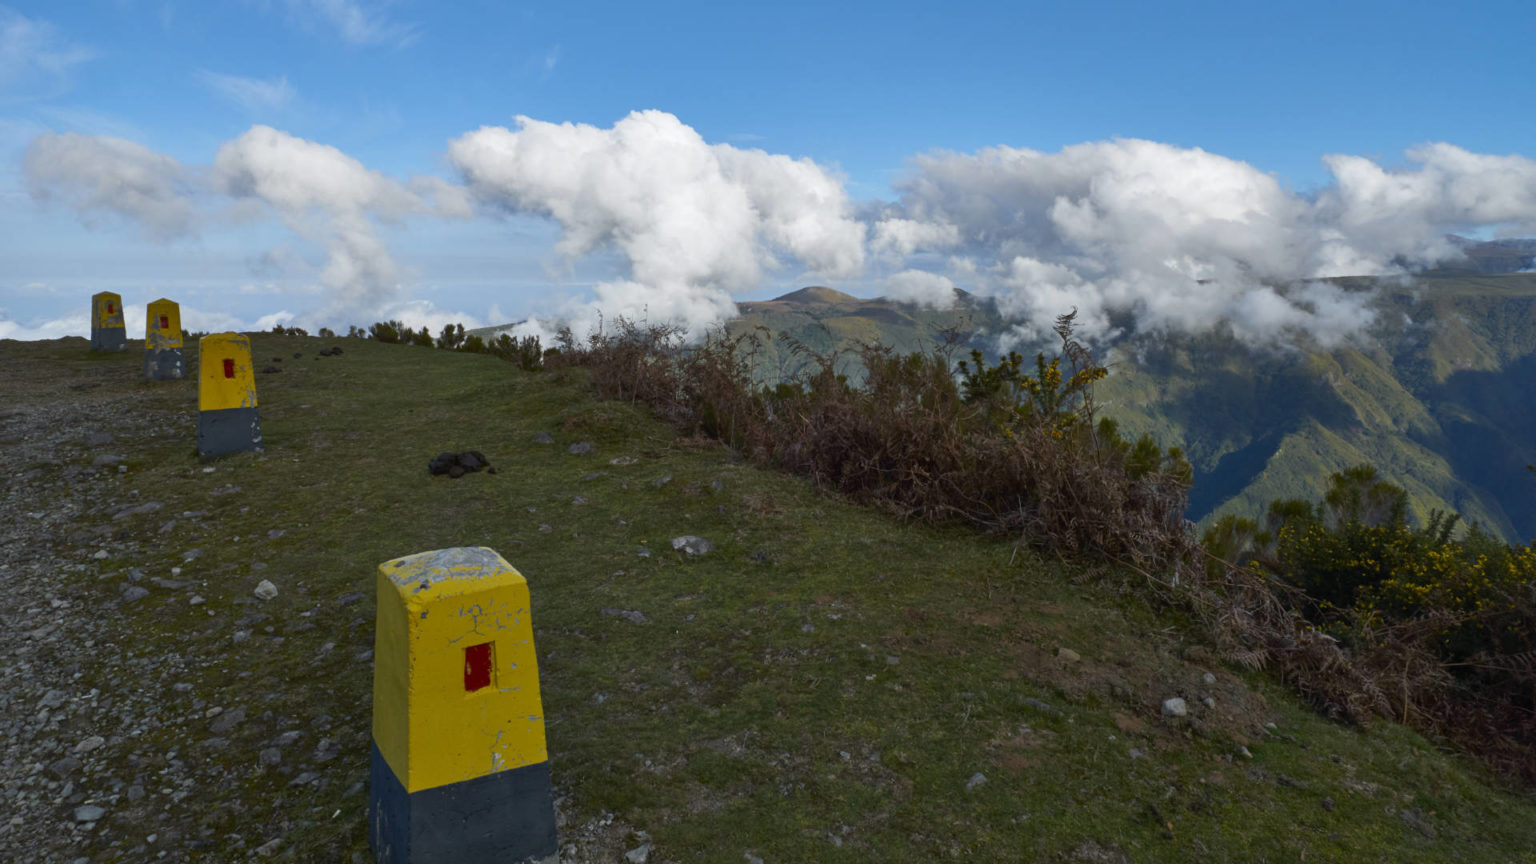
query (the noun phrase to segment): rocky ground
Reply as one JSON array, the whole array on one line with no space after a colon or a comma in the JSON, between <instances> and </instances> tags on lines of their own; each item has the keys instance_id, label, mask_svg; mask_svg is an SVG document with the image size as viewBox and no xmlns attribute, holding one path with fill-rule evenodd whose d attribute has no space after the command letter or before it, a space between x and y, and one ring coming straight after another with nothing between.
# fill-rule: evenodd
<instances>
[{"instance_id":1,"label":"rocky ground","mask_svg":"<svg viewBox=\"0 0 1536 864\"><path fill-rule=\"evenodd\" d=\"M210 473L199 494L157 495L137 477L147 454L174 451L183 440L190 451L196 404L189 388L146 400L144 389L122 387L123 363L79 363L66 372L47 359L0 347L0 862L371 860L361 840L365 812L369 705L338 716L319 698L307 717L283 708L305 701L305 694L250 693L248 700L203 690L209 667L256 657L287 639L316 641L316 660L345 651L364 666L371 658L372 623L358 593L313 599L291 621L262 612L262 590L215 612L196 548L182 550L183 566L146 568L149 560L162 561L167 541L185 536L226 537L218 505L229 484L216 482L219 468L189 468ZM648 847L610 813L570 825L561 814L562 862L634 860L647 858ZM207 646L211 634L231 646L231 657L188 656L176 639L135 630L136 613L159 606L183 617L204 608L210 628L181 646ZM272 542L284 533L274 528L257 541ZM253 787L275 790L250 801ZM284 676L259 676L265 688ZM335 836L316 847L315 834ZM309 836L296 846L290 832Z\"/></svg>"}]
</instances>

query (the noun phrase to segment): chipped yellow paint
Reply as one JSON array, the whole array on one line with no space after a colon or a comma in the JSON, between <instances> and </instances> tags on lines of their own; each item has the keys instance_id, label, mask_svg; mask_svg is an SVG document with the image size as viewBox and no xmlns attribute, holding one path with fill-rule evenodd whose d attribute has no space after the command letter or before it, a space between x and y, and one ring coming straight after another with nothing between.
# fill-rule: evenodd
<instances>
[{"instance_id":1,"label":"chipped yellow paint","mask_svg":"<svg viewBox=\"0 0 1536 864\"><path fill-rule=\"evenodd\" d=\"M163 298L150 302L147 306L145 350L157 350L181 348L183 344L179 314L179 303Z\"/></svg>"},{"instance_id":2,"label":"chipped yellow paint","mask_svg":"<svg viewBox=\"0 0 1536 864\"><path fill-rule=\"evenodd\" d=\"M373 736L382 756L410 794L544 761L548 758L527 584L522 575L493 550L483 547L460 547L422 553L385 562L378 567ZM466 650L470 646L491 643L491 685L472 692L466 691Z\"/></svg>"},{"instance_id":3,"label":"chipped yellow paint","mask_svg":"<svg viewBox=\"0 0 1536 864\"><path fill-rule=\"evenodd\" d=\"M124 314L120 295L112 292L100 292L92 296L93 320L97 329L125 329Z\"/></svg>"},{"instance_id":4,"label":"chipped yellow paint","mask_svg":"<svg viewBox=\"0 0 1536 864\"><path fill-rule=\"evenodd\" d=\"M200 340L199 411L207 411L257 407L257 402L249 339L240 333L228 332L205 336Z\"/></svg>"}]
</instances>

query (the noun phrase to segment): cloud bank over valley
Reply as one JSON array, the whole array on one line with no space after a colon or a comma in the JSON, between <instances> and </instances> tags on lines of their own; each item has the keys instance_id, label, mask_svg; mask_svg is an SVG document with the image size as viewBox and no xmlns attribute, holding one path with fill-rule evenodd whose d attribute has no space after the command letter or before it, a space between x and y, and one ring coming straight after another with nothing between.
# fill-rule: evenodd
<instances>
[{"instance_id":1,"label":"cloud bank over valley","mask_svg":"<svg viewBox=\"0 0 1536 864\"><path fill-rule=\"evenodd\" d=\"M40 207L66 209L92 230L134 232L148 244L191 244L252 230L279 240L249 252L253 271L286 275L305 287L282 298L299 307L267 316L312 327L402 317L410 324L501 323L446 309L419 288L433 276L401 265L390 239L410 230L453 232L471 223L504 225L511 245L513 220L542 219L555 233L546 266L572 289L554 313L580 330L616 316L675 321L697 334L735 314L735 304L773 285L817 283L941 308L954 301L956 287L994 299L1014 328L1004 341L1040 339L1058 314L1076 306L1083 335L1105 341L1133 332L1200 332L1219 326L1257 343L1287 343L1303 336L1328 345L1350 337L1373 320L1368 296L1322 280L1335 276L1404 274L1462 258L1450 234L1490 237L1536 234L1536 162L1524 156L1480 154L1443 142L1411 148L1398 165L1358 155L1325 156L1329 181L1303 193L1250 164L1199 149L1137 139L1091 141L1048 152L999 145L967 153L936 151L912 155L887 200L855 200L836 165L712 141L671 113L635 111L608 127L518 117L511 126L484 126L443 142L445 174L392 178L339 149L260 124L219 145L204 164L191 164L121 137L47 131L32 138L21 163L27 191ZM84 316L23 326L0 313L0 338L47 338L83 326ZM578 280L572 273L600 261L610 277ZM251 100L277 100L279 93L251 90ZM530 321L524 329L545 333L551 322Z\"/></svg>"}]
</instances>

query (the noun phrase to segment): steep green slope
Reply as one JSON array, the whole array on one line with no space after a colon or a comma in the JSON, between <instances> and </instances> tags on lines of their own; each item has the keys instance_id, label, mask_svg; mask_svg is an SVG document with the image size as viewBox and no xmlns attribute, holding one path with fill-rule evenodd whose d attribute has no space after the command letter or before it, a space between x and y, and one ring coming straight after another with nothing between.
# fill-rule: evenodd
<instances>
[{"instance_id":1,"label":"steep green slope","mask_svg":"<svg viewBox=\"0 0 1536 864\"><path fill-rule=\"evenodd\" d=\"M1536 489L1522 465L1536 460L1532 374L1536 369L1536 275L1481 276L1439 271L1423 275L1406 287L1383 287L1370 280L1340 280L1349 288L1377 290L1378 322L1361 340L1330 350L1279 352L1246 349L1225 336L1169 337L1121 344L1111 356L1115 372L1098 391L1107 412L1133 430L1185 445L1197 470L1189 516L1207 522L1223 512L1254 516L1274 497L1319 497L1331 472L1369 461L1410 492L1414 517L1424 520L1432 509L1452 509L1516 542L1536 537Z\"/></svg>"},{"instance_id":2,"label":"steep green slope","mask_svg":"<svg viewBox=\"0 0 1536 864\"><path fill-rule=\"evenodd\" d=\"M1133 433L1150 432L1164 444L1184 445L1197 471L1189 517L1207 523L1224 512L1255 516L1273 498L1321 496L1330 473L1369 461L1412 494L1412 516L1423 521L1434 509L1453 510L1515 542L1536 538L1536 485L1522 467L1536 456L1536 274L1488 275L1469 270L1427 272L1406 283L1360 278L1337 280L1344 288L1373 294L1378 319L1355 341L1332 348L1262 348L1241 343L1230 335L1132 337L1105 353L1113 374L1097 388L1100 406ZM988 300L962 294L954 309L940 312L882 300L863 300L823 288L808 288L768 302L741 304L743 315L728 326L734 334L761 328L790 336L814 353L849 352L838 369L858 376L850 351L859 342L880 342L899 351L929 350L938 332L951 327L961 333L960 357L973 346L995 354L996 336L1006 326ZM767 381L795 373L809 361L780 337L768 345L758 360L758 374Z\"/></svg>"}]
</instances>

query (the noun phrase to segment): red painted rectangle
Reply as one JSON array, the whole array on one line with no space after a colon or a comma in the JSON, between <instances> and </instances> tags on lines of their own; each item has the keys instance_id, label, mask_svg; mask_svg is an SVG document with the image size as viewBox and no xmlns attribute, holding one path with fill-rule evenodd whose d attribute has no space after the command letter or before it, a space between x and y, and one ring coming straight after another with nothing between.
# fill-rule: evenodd
<instances>
[{"instance_id":1,"label":"red painted rectangle","mask_svg":"<svg viewBox=\"0 0 1536 864\"><path fill-rule=\"evenodd\" d=\"M115 314L115 304L108 302L107 305L107 314Z\"/></svg>"},{"instance_id":2,"label":"red painted rectangle","mask_svg":"<svg viewBox=\"0 0 1536 864\"><path fill-rule=\"evenodd\" d=\"M466 692L472 692L490 686L492 674L492 642L465 647L464 684Z\"/></svg>"},{"instance_id":3,"label":"red painted rectangle","mask_svg":"<svg viewBox=\"0 0 1536 864\"><path fill-rule=\"evenodd\" d=\"M224 378L234 378L235 368L234 359L224 359L223 362Z\"/></svg>"},{"instance_id":4,"label":"red painted rectangle","mask_svg":"<svg viewBox=\"0 0 1536 864\"><path fill-rule=\"evenodd\" d=\"M159 318L159 329L168 329L169 327L168 316L162 315Z\"/></svg>"}]
</instances>

